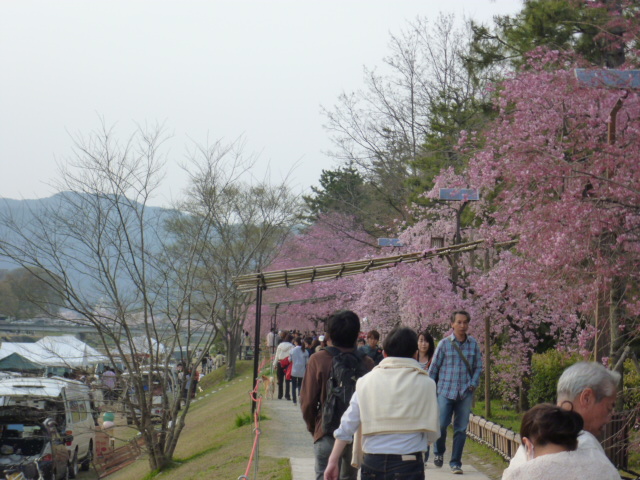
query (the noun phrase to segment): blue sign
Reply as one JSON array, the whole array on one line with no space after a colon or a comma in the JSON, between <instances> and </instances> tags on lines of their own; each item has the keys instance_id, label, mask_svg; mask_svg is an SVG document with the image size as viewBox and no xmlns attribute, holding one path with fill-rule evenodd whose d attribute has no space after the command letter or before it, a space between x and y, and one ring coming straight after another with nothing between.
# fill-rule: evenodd
<instances>
[{"instance_id":1,"label":"blue sign","mask_svg":"<svg viewBox=\"0 0 640 480\"><path fill-rule=\"evenodd\" d=\"M479 193L477 189L451 188L440 188L439 200L456 201L479 201Z\"/></svg>"},{"instance_id":2,"label":"blue sign","mask_svg":"<svg viewBox=\"0 0 640 480\"><path fill-rule=\"evenodd\" d=\"M625 70L603 69L575 69L575 75L577 80L581 83L590 87L604 87L626 89L636 89L640 88L640 70Z\"/></svg>"},{"instance_id":3,"label":"blue sign","mask_svg":"<svg viewBox=\"0 0 640 480\"><path fill-rule=\"evenodd\" d=\"M378 246L385 247L401 247L405 245L398 239L396 238L378 238Z\"/></svg>"}]
</instances>

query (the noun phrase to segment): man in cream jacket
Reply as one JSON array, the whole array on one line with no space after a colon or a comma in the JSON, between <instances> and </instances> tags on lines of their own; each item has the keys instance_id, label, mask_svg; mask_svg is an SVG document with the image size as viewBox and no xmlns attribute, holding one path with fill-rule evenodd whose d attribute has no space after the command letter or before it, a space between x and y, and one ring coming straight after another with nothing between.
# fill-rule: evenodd
<instances>
[{"instance_id":1,"label":"man in cream jacket","mask_svg":"<svg viewBox=\"0 0 640 480\"><path fill-rule=\"evenodd\" d=\"M384 341L384 360L369 373L359 379L348 409L342 418L340 427L334 432L335 442L325 473L325 480L337 480L339 476L339 460L345 446L353 441L353 465L361 467L363 476L394 472L407 480L424 480L424 469L423 452L427 450L428 443L438 439L440 432L436 390L436 384L416 361L418 336L412 329L400 327L393 330Z\"/></svg>"}]
</instances>

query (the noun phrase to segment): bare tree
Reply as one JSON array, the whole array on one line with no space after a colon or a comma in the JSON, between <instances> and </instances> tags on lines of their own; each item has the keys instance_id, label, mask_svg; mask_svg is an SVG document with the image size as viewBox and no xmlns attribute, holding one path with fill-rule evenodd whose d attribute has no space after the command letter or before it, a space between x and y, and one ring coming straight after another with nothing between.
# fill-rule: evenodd
<instances>
[{"instance_id":1,"label":"bare tree","mask_svg":"<svg viewBox=\"0 0 640 480\"><path fill-rule=\"evenodd\" d=\"M340 95L338 103L332 110L323 109L327 120L325 127L331 134L337 150L331 154L342 160L348 165L356 165L369 185L378 190L378 201L374 207L379 213L382 207L391 216L405 216L404 207L412 192L410 180L424 181L420 177L437 174L443 165L460 166L462 162L455 148L460 130L471 126L479 113L476 103L485 99L484 85L471 77L465 67L463 55L469 47L471 34L468 28L456 26L453 15L440 15L434 23L419 17L398 35L392 35L390 41L391 54L385 58L383 72L365 69L365 89Z\"/></svg>"},{"instance_id":2,"label":"bare tree","mask_svg":"<svg viewBox=\"0 0 640 480\"><path fill-rule=\"evenodd\" d=\"M102 346L113 365L123 364L126 371L121 377L125 392L122 398L123 412L141 433L146 442L151 469L162 469L170 463L190 405L188 394L183 405L181 397L187 382L187 373L177 380L170 353L179 346L187 346L186 364L194 375L198 361L214 340L216 332L207 321L191 314L190 303L194 282L196 259L202 255L199 244L181 253L180 263L175 261L174 239L165 228L168 215L161 209L150 207L149 202L161 180L163 161L159 151L163 141L162 129L138 130L124 143L118 142L112 131L103 126L101 130L76 139L73 156L62 169L55 201L32 208L21 216L8 209L0 219L4 234L0 241L0 254L7 256L48 284L63 300L61 307L77 312L76 322L94 327Z\"/></svg>"},{"instance_id":3,"label":"bare tree","mask_svg":"<svg viewBox=\"0 0 640 480\"><path fill-rule=\"evenodd\" d=\"M286 177L280 184L271 185L267 178L258 181L249 174L258 158L246 154L243 139L226 144L220 141L208 146L196 146L186 167L190 177L190 186L187 193L187 200L179 206L179 210L187 214L176 218L171 230L176 237L181 250L195 250L199 252L194 265L194 285L192 289L191 308L198 318L205 319L217 335L221 335L225 342L227 351L227 377L231 378L234 374L247 312L253 303L253 294L239 293L231 281L235 276L260 270L271 262L280 247L301 217L301 202L287 187Z\"/></svg>"}]
</instances>

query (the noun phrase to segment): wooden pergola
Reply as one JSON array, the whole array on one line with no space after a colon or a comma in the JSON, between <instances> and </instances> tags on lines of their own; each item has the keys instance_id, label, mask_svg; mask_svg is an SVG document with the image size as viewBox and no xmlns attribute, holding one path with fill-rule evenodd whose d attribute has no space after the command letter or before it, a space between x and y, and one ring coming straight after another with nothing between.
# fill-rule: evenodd
<instances>
[{"instance_id":1,"label":"wooden pergola","mask_svg":"<svg viewBox=\"0 0 640 480\"><path fill-rule=\"evenodd\" d=\"M407 264L476 250L486 241L483 239L439 248L430 249L425 251L339 263L255 273L237 276L232 281L240 292L256 291L256 313L254 351L254 389L258 378L259 356L262 297L263 291L268 289L288 287L310 283L333 280L349 276L364 274L372 271L393 268L403 264ZM510 247L519 241L513 239L512 241L495 244L494 247ZM252 410L256 409L254 402Z\"/></svg>"}]
</instances>

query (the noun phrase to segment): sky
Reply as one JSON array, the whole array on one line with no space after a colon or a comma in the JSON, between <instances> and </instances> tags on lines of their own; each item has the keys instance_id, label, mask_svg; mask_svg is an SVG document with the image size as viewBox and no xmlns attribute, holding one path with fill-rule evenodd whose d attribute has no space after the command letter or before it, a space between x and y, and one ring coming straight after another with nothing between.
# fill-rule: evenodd
<instances>
[{"instance_id":1,"label":"sky","mask_svg":"<svg viewBox=\"0 0 640 480\"><path fill-rule=\"evenodd\" d=\"M256 176L262 176L268 165L274 182L287 177L293 190L307 193L312 185L318 186L322 170L340 166L327 152L333 149L320 107L333 108L342 92L353 92L363 87L363 69L380 67L387 53L390 34L397 34L419 15L434 20L440 11L487 22L496 14L511 14L522 9L522 0L282 0L75 0L2 0L0 10L0 198L44 198L56 192L51 183L73 152L73 138L99 129L102 121L124 140L140 125L162 124L169 137L163 148L166 156L165 179L151 204L169 207L188 188L186 175L180 167L194 145L244 138L246 154L257 155Z\"/></svg>"}]
</instances>

